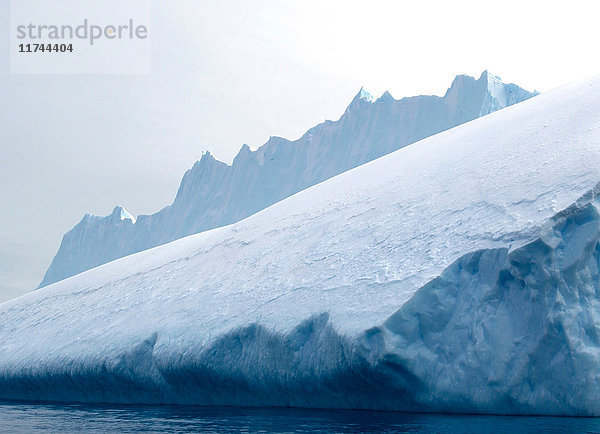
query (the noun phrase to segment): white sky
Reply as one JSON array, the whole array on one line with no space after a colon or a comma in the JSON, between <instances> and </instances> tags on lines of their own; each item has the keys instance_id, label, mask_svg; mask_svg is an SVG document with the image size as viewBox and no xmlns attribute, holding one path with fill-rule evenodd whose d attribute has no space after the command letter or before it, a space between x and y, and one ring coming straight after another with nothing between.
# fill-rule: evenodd
<instances>
[{"instance_id":1,"label":"white sky","mask_svg":"<svg viewBox=\"0 0 600 434\"><path fill-rule=\"evenodd\" d=\"M60 243L61 235L77 223L85 212L106 215L119 203L135 215L155 212L173 200L181 176L206 149L229 163L243 142L257 148L273 134L293 139L323 119L337 119L361 85L378 97L386 89L396 98L418 94L443 94L457 73L478 76L484 68L528 89L544 91L570 81L600 73L599 1L552 2L548 1L414 1L215 1L154 1L152 13L153 74L141 76L99 75L9 75L7 38L0 39L0 301L32 290L40 281ZM0 2L0 28L8 25L8 2Z\"/></svg>"}]
</instances>

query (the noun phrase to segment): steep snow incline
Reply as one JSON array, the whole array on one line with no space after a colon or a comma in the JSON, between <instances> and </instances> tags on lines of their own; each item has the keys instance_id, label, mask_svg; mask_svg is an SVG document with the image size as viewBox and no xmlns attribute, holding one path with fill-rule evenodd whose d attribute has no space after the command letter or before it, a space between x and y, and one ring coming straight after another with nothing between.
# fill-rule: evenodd
<instances>
[{"instance_id":1,"label":"steep snow incline","mask_svg":"<svg viewBox=\"0 0 600 434\"><path fill-rule=\"evenodd\" d=\"M600 415L600 269L600 183L577 202L548 221L539 231L538 238L518 249L484 249L462 256L438 277L423 287L381 327L371 329L363 336L358 353L363 354L371 366L387 368L389 381L397 384L411 398L395 406L419 410L465 412L568 415Z\"/></svg>"},{"instance_id":2,"label":"steep snow incline","mask_svg":"<svg viewBox=\"0 0 600 434\"><path fill-rule=\"evenodd\" d=\"M600 219L597 194L600 177L600 77L561 88L409 146L301 192L235 224L195 235L109 263L0 305L0 398L127 402L182 402L204 404L287 405L328 407L600 415L598 300L598 275Z\"/></svg>"},{"instance_id":3,"label":"steep snow incline","mask_svg":"<svg viewBox=\"0 0 600 434\"><path fill-rule=\"evenodd\" d=\"M444 97L424 96L394 100L388 92L376 100L362 88L337 122L327 121L311 129L299 139L293 142L274 136L263 146L254 152L245 144L230 166L218 161L207 152L184 176L173 204L153 215L140 217L135 225L122 224L111 216L94 220L95 224L91 226L86 218L64 236L61 245L40 286L44 286L106 262L192 234L238 221L299 191L419 140L507 106L527 99L534 95L512 84L504 84L497 77L484 72L478 80L465 76L457 76Z\"/></svg>"}]
</instances>

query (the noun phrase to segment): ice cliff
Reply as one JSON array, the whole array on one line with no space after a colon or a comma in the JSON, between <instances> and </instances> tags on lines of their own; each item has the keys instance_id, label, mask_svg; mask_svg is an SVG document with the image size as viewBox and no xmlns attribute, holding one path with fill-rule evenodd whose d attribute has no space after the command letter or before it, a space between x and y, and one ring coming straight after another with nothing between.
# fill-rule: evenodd
<instances>
[{"instance_id":1,"label":"ice cliff","mask_svg":"<svg viewBox=\"0 0 600 434\"><path fill-rule=\"evenodd\" d=\"M184 176L173 204L153 215L141 215L138 220L122 221L112 215L104 218L87 216L64 236L59 250L39 286L44 286L115 259L181 238L185 236L238 221L297 192L426 137L529 98L534 95L513 84L506 84L485 71L478 80L467 76L457 76L444 97L422 96L395 100L387 91L377 100L362 88L337 122L327 121L311 129L295 142L274 136L264 145L254 152L245 144L230 166L215 159L210 153L206 153Z\"/></svg>"},{"instance_id":2,"label":"ice cliff","mask_svg":"<svg viewBox=\"0 0 600 434\"><path fill-rule=\"evenodd\" d=\"M237 223L190 236L103 265L0 305L0 398L100 402L262 405L436 411L600 416L600 77L569 85L457 127L404 148L300 192Z\"/></svg>"}]
</instances>

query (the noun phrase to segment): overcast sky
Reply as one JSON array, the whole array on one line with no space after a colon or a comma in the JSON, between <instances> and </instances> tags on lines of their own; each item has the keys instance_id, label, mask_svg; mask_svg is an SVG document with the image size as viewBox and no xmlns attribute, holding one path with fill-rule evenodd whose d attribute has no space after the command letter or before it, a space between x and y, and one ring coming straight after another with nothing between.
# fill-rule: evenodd
<instances>
[{"instance_id":1,"label":"overcast sky","mask_svg":"<svg viewBox=\"0 0 600 434\"><path fill-rule=\"evenodd\" d=\"M271 134L296 139L310 127L326 119L337 119L362 85L376 96L388 89L395 98L420 94L443 94L456 74L478 75L485 69L531 90L544 91L579 78L600 74L598 1L549 2L545 1L421 1L417 2L287 1L154 1L152 9L152 73L147 75L10 75L7 37L0 40L0 302L36 288L59 246L62 235L79 221L84 213L107 214L119 203L135 215L155 212L173 200L182 174L208 149L218 158L230 162L243 143L258 148ZM0 2L0 27L6 28L9 21L8 2Z\"/></svg>"}]
</instances>

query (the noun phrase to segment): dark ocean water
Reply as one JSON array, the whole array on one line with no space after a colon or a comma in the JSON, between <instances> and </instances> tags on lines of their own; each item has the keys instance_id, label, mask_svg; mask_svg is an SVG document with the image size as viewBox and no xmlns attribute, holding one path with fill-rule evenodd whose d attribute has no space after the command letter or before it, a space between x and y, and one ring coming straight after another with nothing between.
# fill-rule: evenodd
<instances>
[{"instance_id":1,"label":"dark ocean water","mask_svg":"<svg viewBox=\"0 0 600 434\"><path fill-rule=\"evenodd\" d=\"M0 403L0 433L81 432L157 432L301 432L327 431L332 432L428 432L451 433L518 433L551 432L560 433L583 432L600 432L600 419L584 418L519 417L399 413L356 411L339 411L263 408L161 406L106 406Z\"/></svg>"}]
</instances>

